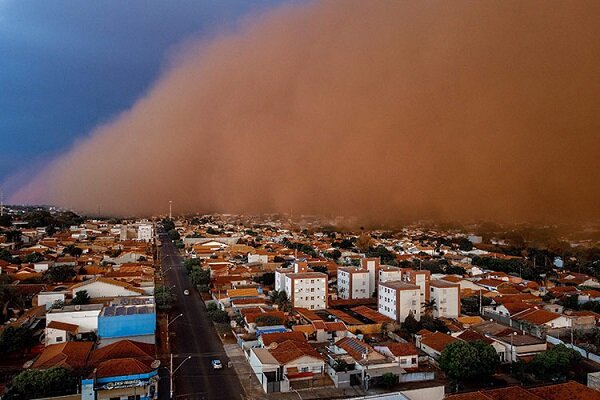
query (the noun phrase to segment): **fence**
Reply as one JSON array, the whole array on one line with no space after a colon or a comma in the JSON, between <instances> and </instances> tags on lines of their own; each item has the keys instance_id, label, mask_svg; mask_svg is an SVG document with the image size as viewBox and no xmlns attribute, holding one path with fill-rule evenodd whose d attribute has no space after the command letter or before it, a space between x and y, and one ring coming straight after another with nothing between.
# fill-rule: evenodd
<instances>
[{"instance_id":1,"label":"fence","mask_svg":"<svg viewBox=\"0 0 600 400\"><path fill-rule=\"evenodd\" d=\"M546 341L553 344L563 344L568 347L573 349L580 353L583 357L592 361L600 364L600 356L597 355L577 346L570 344L572 343L567 343L555 337L547 335L546 337Z\"/></svg>"}]
</instances>

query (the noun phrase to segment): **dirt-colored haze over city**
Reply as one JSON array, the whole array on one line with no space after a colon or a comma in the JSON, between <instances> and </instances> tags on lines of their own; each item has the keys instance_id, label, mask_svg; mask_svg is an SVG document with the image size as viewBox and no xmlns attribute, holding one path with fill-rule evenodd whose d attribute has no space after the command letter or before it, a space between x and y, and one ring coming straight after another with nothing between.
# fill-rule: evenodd
<instances>
[{"instance_id":1,"label":"dirt-colored haze over city","mask_svg":"<svg viewBox=\"0 0 600 400\"><path fill-rule=\"evenodd\" d=\"M284 6L260 16L247 17L236 30L186 47L151 89L132 108L96 129L14 196L14 200L53 203L86 212L120 215L165 213L171 199L177 212L300 212L355 215L372 220L414 218L522 220L589 219L600 217L600 2L485 1L355 1L341 0Z\"/></svg>"}]
</instances>

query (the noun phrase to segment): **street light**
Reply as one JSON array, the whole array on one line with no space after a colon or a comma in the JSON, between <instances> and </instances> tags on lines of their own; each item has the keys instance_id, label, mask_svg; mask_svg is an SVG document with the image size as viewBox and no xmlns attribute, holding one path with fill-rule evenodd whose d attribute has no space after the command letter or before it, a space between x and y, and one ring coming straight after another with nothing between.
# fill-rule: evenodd
<instances>
[{"instance_id":1,"label":"street light","mask_svg":"<svg viewBox=\"0 0 600 400\"><path fill-rule=\"evenodd\" d=\"M513 337L518 334L518 332L514 332L510 335L511 343L511 358L510 371L512 375L513 367L514 352Z\"/></svg>"},{"instance_id":2,"label":"street light","mask_svg":"<svg viewBox=\"0 0 600 400\"><path fill-rule=\"evenodd\" d=\"M185 362L191 358L193 357L191 356L186 357L173 371L173 355L171 352L170 357L170 399L173 399L173 376L177 371Z\"/></svg>"},{"instance_id":3,"label":"street light","mask_svg":"<svg viewBox=\"0 0 600 400\"><path fill-rule=\"evenodd\" d=\"M180 317L181 317L185 314L182 313L178 315L174 318L174 319L167 323L167 328L176 320ZM167 316L168 317L168 313ZM168 318L166 319L168 320Z\"/></svg>"},{"instance_id":4,"label":"street light","mask_svg":"<svg viewBox=\"0 0 600 400\"><path fill-rule=\"evenodd\" d=\"M169 349L170 351L170 336L169 327L174 321L183 316L183 313L182 313L178 315L173 319L174 320L169 321L169 316L167 313L167 324L166 328L167 340L167 346Z\"/></svg>"}]
</instances>

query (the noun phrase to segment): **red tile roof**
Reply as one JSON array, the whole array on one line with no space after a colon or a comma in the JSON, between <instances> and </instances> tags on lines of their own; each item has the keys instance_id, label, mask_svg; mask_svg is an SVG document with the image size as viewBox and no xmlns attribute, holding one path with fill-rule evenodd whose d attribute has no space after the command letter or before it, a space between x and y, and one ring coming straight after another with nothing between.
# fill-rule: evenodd
<instances>
[{"instance_id":1,"label":"red tile roof","mask_svg":"<svg viewBox=\"0 0 600 400\"><path fill-rule=\"evenodd\" d=\"M449 335L445 334L441 332L435 332L425 336L421 339L421 343L441 353L448 344L455 342L459 340Z\"/></svg>"},{"instance_id":2,"label":"red tile roof","mask_svg":"<svg viewBox=\"0 0 600 400\"><path fill-rule=\"evenodd\" d=\"M99 364L107 360L123 358L134 358L142 360L149 360L151 361L155 359L156 350L154 344L133 341L131 340L121 340L95 350L90 354L89 363L93 365Z\"/></svg>"},{"instance_id":3,"label":"red tile roof","mask_svg":"<svg viewBox=\"0 0 600 400\"><path fill-rule=\"evenodd\" d=\"M410 343L392 343L385 343L380 346L386 346L394 356L403 357L417 355L418 351L414 344Z\"/></svg>"},{"instance_id":4,"label":"red tile roof","mask_svg":"<svg viewBox=\"0 0 600 400\"><path fill-rule=\"evenodd\" d=\"M74 324L72 324L56 321L51 321L47 326L47 328L55 329L63 331L66 331L71 333L76 334L79 328L79 326Z\"/></svg>"},{"instance_id":5,"label":"red tile roof","mask_svg":"<svg viewBox=\"0 0 600 400\"><path fill-rule=\"evenodd\" d=\"M305 342L301 342L289 340L279 344L274 348L269 350L272 356L281 364L286 364L301 357L308 356L322 360L322 356L311 346Z\"/></svg>"},{"instance_id":6,"label":"red tile roof","mask_svg":"<svg viewBox=\"0 0 600 400\"><path fill-rule=\"evenodd\" d=\"M47 346L32 366L32 368L41 369L47 369L52 367L59 366L75 369L83 368L86 364L89 355L94 343L92 342L64 342L66 343L55 344Z\"/></svg>"},{"instance_id":7,"label":"red tile roof","mask_svg":"<svg viewBox=\"0 0 600 400\"><path fill-rule=\"evenodd\" d=\"M393 320L381 314L380 313L365 306L360 306L350 309L354 312L375 322L382 323L386 322L390 322Z\"/></svg>"},{"instance_id":8,"label":"red tile roof","mask_svg":"<svg viewBox=\"0 0 600 400\"><path fill-rule=\"evenodd\" d=\"M302 342L306 342L305 336L302 332L296 331L291 332L269 333L261 335L261 339L265 347L269 346L272 343L281 343L287 340Z\"/></svg>"},{"instance_id":9,"label":"red tile roof","mask_svg":"<svg viewBox=\"0 0 600 400\"><path fill-rule=\"evenodd\" d=\"M572 381L570 381L565 383L529 389L530 392L546 400L600 400L600 392L579 383Z\"/></svg>"},{"instance_id":10,"label":"red tile roof","mask_svg":"<svg viewBox=\"0 0 600 400\"><path fill-rule=\"evenodd\" d=\"M132 375L151 373L152 369L149 362L145 362L132 358L118 358L120 359L106 360L99 364L96 368L96 377L99 378Z\"/></svg>"}]
</instances>

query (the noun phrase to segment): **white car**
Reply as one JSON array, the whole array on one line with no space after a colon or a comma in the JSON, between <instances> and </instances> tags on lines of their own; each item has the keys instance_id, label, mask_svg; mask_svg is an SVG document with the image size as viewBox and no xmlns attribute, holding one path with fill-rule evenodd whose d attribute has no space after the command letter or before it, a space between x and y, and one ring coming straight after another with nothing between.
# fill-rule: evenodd
<instances>
[{"instance_id":1,"label":"white car","mask_svg":"<svg viewBox=\"0 0 600 400\"><path fill-rule=\"evenodd\" d=\"M183 291L184 295L188 296L190 294L189 290L186 289Z\"/></svg>"},{"instance_id":2,"label":"white car","mask_svg":"<svg viewBox=\"0 0 600 400\"><path fill-rule=\"evenodd\" d=\"M223 367L221 361L217 359L213 359L211 362L213 369L222 369Z\"/></svg>"}]
</instances>

